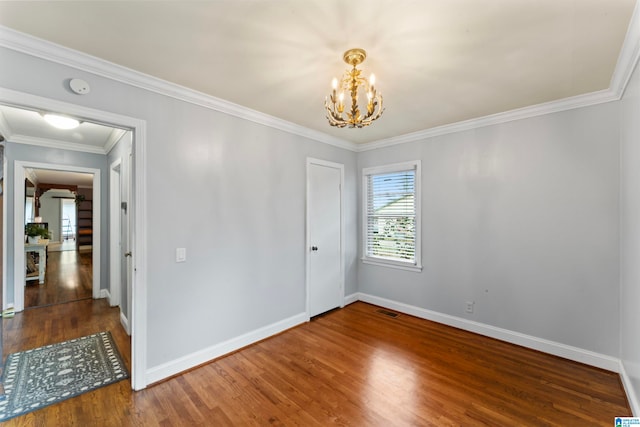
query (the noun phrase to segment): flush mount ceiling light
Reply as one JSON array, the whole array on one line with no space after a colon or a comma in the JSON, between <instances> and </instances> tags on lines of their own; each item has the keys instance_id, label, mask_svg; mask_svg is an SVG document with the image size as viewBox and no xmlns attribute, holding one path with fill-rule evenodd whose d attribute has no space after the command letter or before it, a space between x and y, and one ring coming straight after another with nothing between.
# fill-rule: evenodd
<instances>
[{"instance_id":1,"label":"flush mount ceiling light","mask_svg":"<svg viewBox=\"0 0 640 427\"><path fill-rule=\"evenodd\" d=\"M43 117L47 123L54 127L67 130L76 128L80 125L79 121L70 117L49 113L44 113Z\"/></svg>"},{"instance_id":2,"label":"flush mount ceiling light","mask_svg":"<svg viewBox=\"0 0 640 427\"><path fill-rule=\"evenodd\" d=\"M362 72L355 67L362 63L366 57L366 53L363 49L355 48L345 52L342 59L348 64L352 66L352 70L347 70L341 79L334 78L332 82L333 89L331 95L325 99L325 107L327 114L327 118L331 126L340 127L361 128L369 125L381 116L384 110L382 102L382 95L378 93L375 88L375 77L372 73L368 81L360 76ZM366 93L366 112L364 115L360 110L358 104L358 89L362 87L362 92ZM345 106L344 104L345 92L349 92L351 99L351 108L346 113L346 118L344 115Z\"/></svg>"}]
</instances>

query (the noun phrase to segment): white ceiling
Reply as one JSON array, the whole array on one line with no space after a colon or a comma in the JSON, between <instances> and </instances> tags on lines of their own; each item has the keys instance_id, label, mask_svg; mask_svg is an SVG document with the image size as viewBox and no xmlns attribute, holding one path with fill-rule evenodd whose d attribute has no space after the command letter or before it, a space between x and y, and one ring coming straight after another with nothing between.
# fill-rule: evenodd
<instances>
[{"instance_id":1,"label":"white ceiling","mask_svg":"<svg viewBox=\"0 0 640 427\"><path fill-rule=\"evenodd\" d=\"M81 122L77 128L68 130L58 129L47 123L40 112L16 108L0 104L0 132L7 141L45 146L55 146L60 148L75 149L82 151L104 154L121 138L126 131L89 122Z\"/></svg>"},{"instance_id":2,"label":"white ceiling","mask_svg":"<svg viewBox=\"0 0 640 427\"><path fill-rule=\"evenodd\" d=\"M374 141L524 107L608 89L636 0L304 0L220 0L216 1L64 1L48 2L0 1L0 24L5 26L118 64L342 139L358 143ZM383 94L386 110L379 120L365 129L335 129L327 125L323 105L332 78L346 70L341 53L352 47L364 48L369 56L362 66L365 75L375 71L379 91Z\"/></svg>"}]
</instances>

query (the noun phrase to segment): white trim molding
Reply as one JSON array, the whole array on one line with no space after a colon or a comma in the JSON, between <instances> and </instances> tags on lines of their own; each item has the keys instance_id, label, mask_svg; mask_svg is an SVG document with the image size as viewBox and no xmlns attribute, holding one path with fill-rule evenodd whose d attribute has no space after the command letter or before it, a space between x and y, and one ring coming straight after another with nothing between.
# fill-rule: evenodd
<instances>
[{"instance_id":1,"label":"white trim molding","mask_svg":"<svg viewBox=\"0 0 640 427\"><path fill-rule=\"evenodd\" d=\"M472 130L488 126L550 114L619 100L618 96L609 89L549 102L521 108L463 121L431 128L411 133L359 145L356 151L361 152L408 143L422 141L426 139L459 132Z\"/></svg>"},{"instance_id":2,"label":"white trim molding","mask_svg":"<svg viewBox=\"0 0 640 427\"><path fill-rule=\"evenodd\" d=\"M1 110L0 112L0 133L3 137L4 135L5 140L8 140L9 138L13 133L13 132Z\"/></svg>"},{"instance_id":3,"label":"white trim molding","mask_svg":"<svg viewBox=\"0 0 640 427\"><path fill-rule=\"evenodd\" d=\"M618 373L620 368L620 360L614 357L540 338L462 318L441 313L364 293L358 293L358 300L424 319L429 320L514 344L596 367Z\"/></svg>"},{"instance_id":4,"label":"white trim molding","mask_svg":"<svg viewBox=\"0 0 640 427\"><path fill-rule=\"evenodd\" d=\"M29 35L14 30L4 26L0 26L0 46L100 76L146 90L227 114L280 130L351 151L355 151L357 145L352 142L329 135L231 102L148 75L69 48Z\"/></svg>"},{"instance_id":5,"label":"white trim molding","mask_svg":"<svg viewBox=\"0 0 640 427\"><path fill-rule=\"evenodd\" d=\"M97 154L106 154L105 150L101 147L75 143L64 141L16 134L12 134L6 138L12 143L33 145L43 147L53 148Z\"/></svg>"},{"instance_id":6,"label":"white trim molding","mask_svg":"<svg viewBox=\"0 0 640 427\"><path fill-rule=\"evenodd\" d=\"M640 56L640 14L638 4L636 4L609 88L594 92L548 102L441 126L380 140L359 144L312 129L209 95L127 68L110 62L0 25L0 46L87 72L207 108L330 145L352 151L361 152L406 143L419 141L437 136L578 108L620 100Z\"/></svg>"},{"instance_id":7,"label":"white trim molding","mask_svg":"<svg viewBox=\"0 0 640 427\"><path fill-rule=\"evenodd\" d=\"M628 374L623 361L621 361L619 368L619 373L623 387L627 397L627 399L631 408L633 416L640 416L640 402L634 390L631 378Z\"/></svg>"},{"instance_id":8,"label":"white trim molding","mask_svg":"<svg viewBox=\"0 0 640 427\"><path fill-rule=\"evenodd\" d=\"M617 62L610 84L610 89L615 95L617 99L621 99L625 91L634 70L640 57L640 2L636 2L623 44Z\"/></svg>"},{"instance_id":9,"label":"white trim molding","mask_svg":"<svg viewBox=\"0 0 640 427\"><path fill-rule=\"evenodd\" d=\"M127 318L126 317L122 311L120 311L120 322L122 326L128 335L131 336L131 332L130 325Z\"/></svg>"},{"instance_id":10,"label":"white trim molding","mask_svg":"<svg viewBox=\"0 0 640 427\"><path fill-rule=\"evenodd\" d=\"M359 301L359 295L358 293L354 293L344 297L344 306L349 305L358 301Z\"/></svg>"},{"instance_id":11,"label":"white trim molding","mask_svg":"<svg viewBox=\"0 0 640 427\"><path fill-rule=\"evenodd\" d=\"M619 101L622 97L634 70L640 58L640 1L635 6L610 84L609 88L602 90L530 106L450 124L435 127L415 132L358 145L356 151L360 152L407 143L421 141L428 138L514 121L574 109L586 107L613 101Z\"/></svg>"},{"instance_id":12,"label":"white trim molding","mask_svg":"<svg viewBox=\"0 0 640 427\"><path fill-rule=\"evenodd\" d=\"M285 331L308 321L309 319L305 312L257 329L239 336L179 358L149 369L146 378L147 384L152 384L172 376L180 373L241 349L252 344Z\"/></svg>"}]
</instances>

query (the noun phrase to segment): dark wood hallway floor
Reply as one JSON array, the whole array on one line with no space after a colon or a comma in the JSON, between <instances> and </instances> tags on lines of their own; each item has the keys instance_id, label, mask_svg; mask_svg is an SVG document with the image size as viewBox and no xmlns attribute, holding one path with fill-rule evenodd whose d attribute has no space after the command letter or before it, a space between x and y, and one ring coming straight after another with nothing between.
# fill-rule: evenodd
<instances>
[{"instance_id":1,"label":"dark wood hallway floor","mask_svg":"<svg viewBox=\"0 0 640 427\"><path fill-rule=\"evenodd\" d=\"M391 318L379 312L378 307L358 302L136 393L131 392L129 380L113 384L9 421L6 426L323 426L331 425L360 426L612 426L614 416L631 416L618 374L598 369L406 315ZM119 323L118 309L109 307L105 300L86 300L27 311L5 321L5 344L9 352L25 349L109 329L130 368L130 341Z\"/></svg>"},{"instance_id":2,"label":"dark wood hallway floor","mask_svg":"<svg viewBox=\"0 0 640 427\"><path fill-rule=\"evenodd\" d=\"M92 282L93 278L92 269L92 251L72 251L49 251L44 284L40 284L36 281L28 281L25 290L25 308L39 307L84 299L92 298Z\"/></svg>"}]
</instances>

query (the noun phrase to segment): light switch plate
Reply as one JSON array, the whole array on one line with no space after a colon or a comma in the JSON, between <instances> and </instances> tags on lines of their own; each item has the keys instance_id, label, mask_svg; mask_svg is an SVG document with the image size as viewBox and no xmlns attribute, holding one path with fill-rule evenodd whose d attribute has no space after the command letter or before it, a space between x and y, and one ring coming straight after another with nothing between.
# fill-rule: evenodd
<instances>
[{"instance_id":1,"label":"light switch plate","mask_svg":"<svg viewBox=\"0 0 640 427\"><path fill-rule=\"evenodd\" d=\"M185 262L186 260L186 248L176 248L176 262Z\"/></svg>"}]
</instances>

